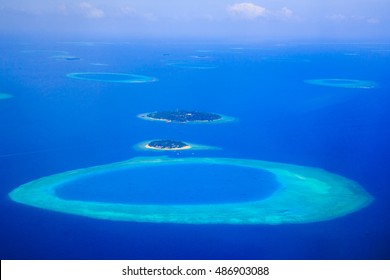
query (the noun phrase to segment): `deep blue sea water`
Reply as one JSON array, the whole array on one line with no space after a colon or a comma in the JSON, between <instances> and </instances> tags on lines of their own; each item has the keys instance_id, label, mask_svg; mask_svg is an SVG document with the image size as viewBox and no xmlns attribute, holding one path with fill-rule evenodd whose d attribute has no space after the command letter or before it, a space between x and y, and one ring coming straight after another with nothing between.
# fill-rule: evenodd
<instances>
[{"instance_id":1,"label":"deep blue sea water","mask_svg":"<svg viewBox=\"0 0 390 280\"><path fill-rule=\"evenodd\" d=\"M179 203L188 205L201 204L211 204L244 202L263 199L272 194L279 185L271 173L255 169L218 165L204 164L200 165L189 164L187 165L179 165L144 167L102 173L75 180L58 188L56 193L59 197L72 200L93 201L139 204L165 204L170 205Z\"/></svg>"},{"instance_id":2,"label":"deep blue sea water","mask_svg":"<svg viewBox=\"0 0 390 280\"><path fill-rule=\"evenodd\" d=\"M390 109L390 44L222 44L148 42L144 43L120 42L61 42L51 43L29 42L17 43L3 41L0 46L0 92L12 94L13 98L0 100L0 259L390 259L390 253ZM15 203L8 198L8 193L23 183L59 172L125 160L134 157L160 155L179 157L227 157L266 160L323 168L356 181L375 197L375 201L368 207L346 216L323 222L285 225L189 225L118 222L93 219L48 211ZM233 176L225 170L199 170L208 176L199 179L194 171L179 168L182 176L166 178L170 189L157 195L151 186L154 182L161 182L162 170L134 174L143 189L133 188L137 203L147 203L154 199L161 203L200 203L250 200L266 195L272 188L258 192L250 187L238 190L234 188L242 179L265 182L270 181L267 177L253 178L254 174ZM136 117L139 113L178 109L205 111L235 117L237 121L215 124L181 124L146 121ZM194 150L171 152L142 151L133 148L137 143L150 139L173 139L220 147L220 150ZM66 74L82 72L125 73L155 77L158 81L147 83L116 83L71 79ZM309 79L349 79L374 81L376 88L349 88L320 86L304 83ZM100 199L120 200L122 193L111 195L101 188L89 192ZM88 200L88 192L76 194L77 185L60 195L80 195ZM202 188L194 190L192 178L197 178ZM155 173L144 181L141 176ZM120 185L120 175L114 182ZM99 184L100 178L90 179ZM220 184L229 185L225 191Z\"/></svg>"}]
</instances>

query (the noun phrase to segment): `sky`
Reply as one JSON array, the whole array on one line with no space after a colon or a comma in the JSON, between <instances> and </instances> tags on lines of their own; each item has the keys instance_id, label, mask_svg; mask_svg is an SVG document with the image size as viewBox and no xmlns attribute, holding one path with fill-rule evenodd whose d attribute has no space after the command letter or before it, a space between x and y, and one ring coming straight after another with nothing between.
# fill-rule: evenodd
<instances>
[{"instance_id":1,"label":"sky","mask_svg":"<svg viewBox=\"0 0 390 280\"><path fill-rule=\"evenodd\" d=\"M390 40L390 0L225 0L85 0L0 0L0 35L59 37L103 38L107 37L130 38L148 37L155 38L187 38L252 40L257 41L279 39L294 40L378 40L385 41Z\"/></svg>"}]
</instances>

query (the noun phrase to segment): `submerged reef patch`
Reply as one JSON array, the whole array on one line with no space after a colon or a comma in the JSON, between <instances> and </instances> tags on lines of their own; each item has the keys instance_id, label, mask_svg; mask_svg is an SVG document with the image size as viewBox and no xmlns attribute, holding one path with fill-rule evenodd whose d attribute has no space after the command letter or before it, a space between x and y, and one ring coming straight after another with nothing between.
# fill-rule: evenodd
<instances>
[{"instance_id":1,"label":"submerged reef patch","mask_svg":"<svg viewBox=\"0 0 390 280\"><path fill-rule=\"evenodd\" d=\"M80 60L82 59L78 57L73 57L69 56L71 57L65 57L64 59L69 61L73 61Z\"/></svg>"},{"instance_id":2,"label":"submerged reef patch","mask_svg":"<svg viewBox=\"0 0 390 280\"><path fill-rule=\"evenodd\" d=\"M67 77L71 78L84 80L104 82L119 83L144 83L153 82L157 81L157 79L153 77L141 75L122 73L118 73L96 72L81 72L79 73L70 73L66 75Z\"/></svg>"},{"instance_id":3,"label":"submerged reef patch","mask_svg":"<svg viewBox=\"0 0 390 280\"><path fill-rule=\"evenodd\" d=\"M41 178L22 185L11 192L9 196L13 201L24 204L49 210L93 218L120 221L162 223L203 224L274 224L315 222L333 219L356 211L370 204L373 199L358 183L338 175L316 168L265 161L231 158L186 158L146 157L144 158L135 158L120 162L69 171ZM279 186L272 194L265 198L248 202L192 205L176 204L169 205L157 204L136 205L134 204L71 200L61 198L56 195L56 188L66 188L66 184L91 176L96 176L103 173L153 166L154 167L180 164L206 164L236 166L258 169L272 173Z\"/></svg>"},{"instance_id":4,"label":"submerged reef patch","mask_svg":"<svg viewBox=\"0 0 390 280\"><path fill-rule=\"evenodd\" d=\"M76 56L66 55L59 55L57 56L53 56L52 58L60 60L75 61L81 60L81 58Z\"/></svg>"},{"instance_id":5,"label":"submerged reef patch","mask_svg":"<svg viewBox=\"0 0 390 280\"><path fill-rule=\"evenodd\" d=\"M305 83L316 85L333 87L348 88L352 88L369 89L374 88L376 87L376 83L372 81L363 80L345 79L313 79L309 80L305 80Z\"/></svg>"},{"instance_id":6,"label":"submerged reef patch","mask_svg":"<svg viewBox=\"0 0 390 280\"><path fill-rule=\"evenodd\" d=\"M6 93L1 93L0 91L0 100L13 98L13 95Z\"/></svg>"}]
</instances>

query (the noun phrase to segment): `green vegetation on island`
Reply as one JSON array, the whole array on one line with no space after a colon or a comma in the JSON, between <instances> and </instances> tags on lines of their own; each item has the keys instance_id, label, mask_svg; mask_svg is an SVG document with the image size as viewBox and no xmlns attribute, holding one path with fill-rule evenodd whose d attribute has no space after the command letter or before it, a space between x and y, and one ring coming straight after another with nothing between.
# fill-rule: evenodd
<instances>
[{"instance_id":1,"label":"green vegetation on island","mask_svg":"<svg viewBox=\"0 0 390 280\"><path fill-rule=\"evenodd\" d=\"M178 110L176 111L169 111L155 112L149 113L145 116L148 118L159 120L164 120L170 122L178 122L182 123L191 122L209 122L219 120L222 118L220 115L212 113L195 111Z\"/></svg>"},{"instance_id":2,"label":"green vegetation on island","mask_svg":"<svg viewBox=\"0 0 390 280\"><path fill-rule=\"evenodd\" d=\"M172 140L156 140L149 142L146 146L147 148L156 149L166 150L170 150L187 149L191 147L187 144L183 142Z\"/></svg>"}]
</instances>

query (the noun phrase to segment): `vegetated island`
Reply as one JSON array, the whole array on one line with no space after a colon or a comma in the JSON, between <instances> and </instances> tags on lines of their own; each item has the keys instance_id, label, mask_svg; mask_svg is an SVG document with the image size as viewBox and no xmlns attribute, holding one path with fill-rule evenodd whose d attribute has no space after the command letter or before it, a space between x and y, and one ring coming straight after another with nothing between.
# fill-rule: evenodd
<instances>
[{"instance_id":1,"label":"vegetated island","mask_svg":"<svg viewBox=\"0 0 390 280\"><path fill-rule=\"evenodd\" d=\"M181 123L194 122L210 122L220 120L222 119L222 116L217 114L205 112L193 111L179 110L174 111L169 111L153 112L140 115L141 117L153 120L157 120L169 122L177 122Z\"/></svg>"},{"instance_id":2,"label":"vegetated island","mask_svg":"<svg viewBox=\"0 0 390 280\"><path fill-rule=\"evenodd\" d=\"M145 147L149 149L166 150L180 150L189 149L192 147L191 146L185 143L180 141L170 140L153 140L145 145Z\"/></svg>"},{"instance_id":3,"label":"vegetated island","mask_svg":"<svg viewBox=\"0 0 390 280\"><path fill-rule=\"evenodd\" d=\"M191 150L219 150L222 148L214 146L200 145L200 144L174 140L158 139L152 139L150 140L146 140L141 142L134 145L134 149L142 151L146 150L156 152L163 152Z\"/></svg>"}]
</instances>

